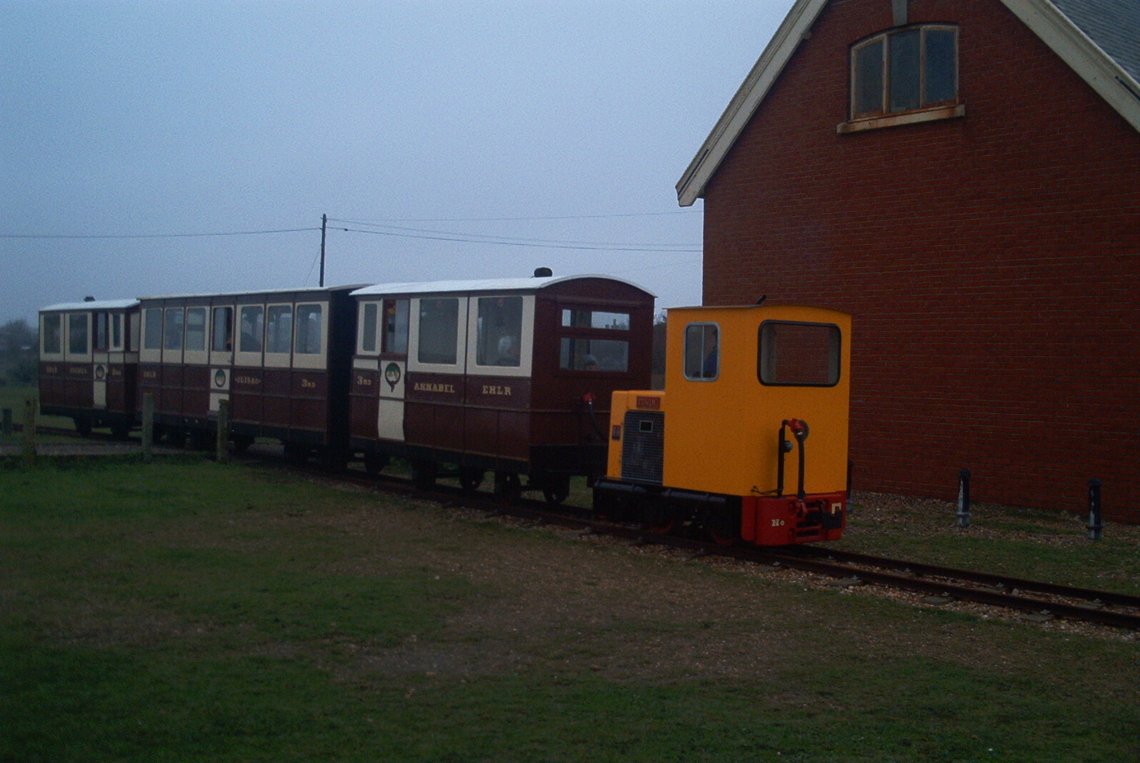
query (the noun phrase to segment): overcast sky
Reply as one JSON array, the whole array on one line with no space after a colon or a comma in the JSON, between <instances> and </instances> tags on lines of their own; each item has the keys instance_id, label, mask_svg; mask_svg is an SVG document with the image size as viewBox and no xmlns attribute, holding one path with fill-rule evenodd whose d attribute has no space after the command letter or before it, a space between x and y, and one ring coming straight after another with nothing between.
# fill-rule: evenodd
<instances>
[{"instance_id":1,"label":"overcast sky","mask_svg":"<svg viewBox=\"0 0 1140 763\"><path fill-rule=\"evenodd\" d=\"M559 274L602 272L631 280L658 294L658 308L700 303L702 207L679 208L674 185L785 15L793 0L376 0L372 2L94 1L0 0L0 321L34 317L38 307L66 300L317 286L321 214L329 215L325 285L528 275L543 264Z\"/></svg>"}]
</instances>

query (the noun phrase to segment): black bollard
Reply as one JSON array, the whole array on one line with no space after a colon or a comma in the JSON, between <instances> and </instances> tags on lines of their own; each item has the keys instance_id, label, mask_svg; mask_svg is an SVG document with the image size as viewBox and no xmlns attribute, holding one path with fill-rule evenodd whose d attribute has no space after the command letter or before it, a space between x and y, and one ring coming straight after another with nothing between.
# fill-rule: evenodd
<instances>
[{"instance_id":1,"label":"black bollard","mask_svg":"<svg viewBox=\"0 0 1140 763\"><path fill-rule=\"evenodd\" d=\"M1103 535L1103 526L1101 516L1101 488L1102 484L1099 479L1094 478L1089 480L1088 486L1089 508L1089 519L1088 528L1090 540L1100 540Z\"/></svg>"},{"instance_id":2,"label":"black bollard","mask_svg":"<svg viewBox=\"0 0 1140 763\"><path fill-rule=\"evenodd\" d=\"M961 469L959 473L959 490L957 510L958 527L962 528L968 528L970 523L970 500L969 489L971 473L969 469Z\"/></svg>"}]
</instances>

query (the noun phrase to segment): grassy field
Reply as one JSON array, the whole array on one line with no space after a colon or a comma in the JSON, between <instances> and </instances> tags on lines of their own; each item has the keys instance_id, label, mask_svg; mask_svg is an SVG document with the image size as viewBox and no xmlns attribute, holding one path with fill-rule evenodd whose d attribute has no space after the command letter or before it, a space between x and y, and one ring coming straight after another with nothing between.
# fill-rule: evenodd
<instances>
[{"instance_id":1,"label":"grassy field","mask_svg":"<svg viewBox=\"0 0 1140 763\"><path fill-rule=\"evenodd\" d=\"M114 460L0 466L0 761L166 760L703 761L781 760L1124 761L1140 756L1137 640L1120 634L998 620L803 583L802 579L488 518L458 509L324 486L281 474L187 458L144 464ZM958 536L962 555L1031 555L1047 535L1017 522L1012 532ZM1135 548L1101 545L1096 552L1125 589L1137 587ZM912 537L899 526L877 537L853 530L850 543L893 545Z\"/></svg>"}]
</instances>

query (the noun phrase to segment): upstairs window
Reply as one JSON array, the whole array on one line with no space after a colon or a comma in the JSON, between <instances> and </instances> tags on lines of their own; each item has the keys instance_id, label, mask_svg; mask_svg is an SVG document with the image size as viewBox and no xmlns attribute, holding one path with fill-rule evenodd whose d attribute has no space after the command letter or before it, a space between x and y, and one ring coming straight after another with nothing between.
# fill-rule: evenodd
<instances>
[{"instance_id":1,"label":"upstairs window","mask_svg":"<svg viewBox=\"0 0 1140 763\"><path fill-rule=\"evenodd\" d=\"M851 49L851 119L861 119L885 116L957 103L957 28L952 26L926 25L905 28L880 34L858 43Z\"/></svg>"}]
</instances>

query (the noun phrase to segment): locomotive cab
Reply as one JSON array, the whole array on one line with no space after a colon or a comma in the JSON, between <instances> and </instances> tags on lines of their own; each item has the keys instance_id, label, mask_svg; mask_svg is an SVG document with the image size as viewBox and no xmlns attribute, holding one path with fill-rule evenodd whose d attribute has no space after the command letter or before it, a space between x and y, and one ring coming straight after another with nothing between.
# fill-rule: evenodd
<instances>
[{"instance_id":1,"label":"locomotive cab","mask_svg":"<svg viewBox=\"0 0 1140 763\"><path fill-rule=\"evenodd\" d=\"M670 309L668 317L665 392L633 391L616 393L611 407L610 442L607 475L594 492L598 511L665 529L696 523L721 541L743 540L756 545L781 545L839 538L846 523L850 316L835 311L801 307L751 306Z\"/></svg>"}]
</instances>

